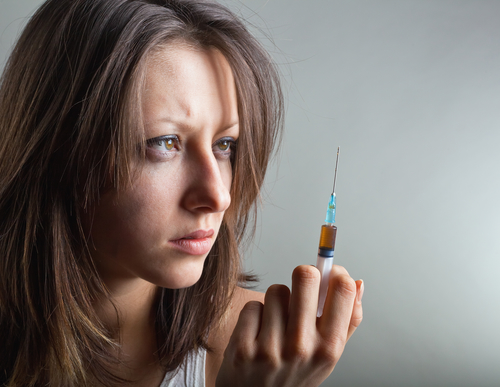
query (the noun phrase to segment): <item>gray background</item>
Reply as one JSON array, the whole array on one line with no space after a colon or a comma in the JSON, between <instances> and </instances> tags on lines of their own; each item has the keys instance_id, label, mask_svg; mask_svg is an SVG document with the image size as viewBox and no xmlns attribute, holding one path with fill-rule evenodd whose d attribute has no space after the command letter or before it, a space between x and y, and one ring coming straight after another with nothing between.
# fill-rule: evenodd
<instances>
[{"instance_id":1,"label":"gray background","mask_svg":"<svg viewBox=\"0 0 500 387\"><path fill-rule=\"evenodd\" d=\"M500 250L500 180L497 176L500 164L500 1L412 1L228 0L224 2L256 27L254 31L274 56L283 74L287 100L286 134L281 152L267 178L256 238L245 258L246 267L261 275L261 291L273 283L290 284L291 271L299 264L315 264L320 229L331 190L336 146L342 146L337 185L337 239L336 262L346 267L353 277L365 279L364 322L350 341L336 369L323 386L500 386L500 310L499 254ZM0 0L0 66L4 64L11 46L29 14L41 1Z\"/></svg>"}]
</instances>

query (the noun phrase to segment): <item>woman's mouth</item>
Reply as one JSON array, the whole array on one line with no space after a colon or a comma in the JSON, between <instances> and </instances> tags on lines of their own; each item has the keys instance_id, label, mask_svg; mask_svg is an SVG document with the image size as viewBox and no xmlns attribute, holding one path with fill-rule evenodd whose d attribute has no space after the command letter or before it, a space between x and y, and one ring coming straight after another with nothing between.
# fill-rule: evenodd
<instances>
[{"instance_id":1,"label":"woman's mouth","mask_svg":"<svg viewBox=\"0 0 500 387\"><path fill-rule=\"evenodd\" d=\"M194 255L202 255L207 254L210 250L212 246L212 237L214 234L214 230L210 229L211 230L198 230L194 232L188 234L180 238L174 240L170 240L169 244L173 245L175 248L187 254Z\"/></svg>"}]
</instances>

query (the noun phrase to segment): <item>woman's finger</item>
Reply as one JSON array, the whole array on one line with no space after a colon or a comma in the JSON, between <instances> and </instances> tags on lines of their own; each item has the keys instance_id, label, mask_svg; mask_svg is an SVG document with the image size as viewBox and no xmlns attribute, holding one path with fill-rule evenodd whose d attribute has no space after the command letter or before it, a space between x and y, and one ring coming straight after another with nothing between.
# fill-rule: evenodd
<instances>
[{"instance_id":1,"label":"woman's finger","mask_svg":"<svg viewBox=\"0 0 500 387\"><path fill-rule=\"evenodd\" d=\"M249 301L242 309L226 350L226 354L237 363L249 362L254 358L256 347L256 340L260 330L262 316L264 305L258 301Z\"/></svg>"},{"instance_id":2,"label":"woman's finger","mask_svg":"<svg viewBox=\"0 0 500 387\"><path fill-rule=\"evenodd\" d=\"M343 267L334 265L331 272L330 281L323 314L319 319L318 324L318 330L321 336L330 343L339 347L334 349L342 350L347 340L348 331L353 311L357 288L355 282Z\"/></svg>"},{"instance_id":3,"label":"woman's finger","mask_svg":"<svg viewBox=\"0 0 500 387\"><path fill-rule=\"evenodd\" d=\"M298 340L306 340L308 334L315 334L319 287L320 283L320 273L316 267L308 265L297 266L292 275L292 291L290 299L289 314L288 323L286 331L286 335L296 344ZM299 345L304 344L299 342Z\"/></svg>"},{"instance_id":4,"label":"woman's finger","mask_svg":"<svg viewBox=\"0 0 500 387\"><path fill-rule=\"evenodd\" d=\"M288 308L290 300L290 291L288 287L284 285L271 285L268 289L265 295L265 300L261 328L259 333L258 340L261 344L270 348L278 356L281 352L282 343L285 332L288 313Z\"/></svg>"},{"instance_id":5,"label":"woman's finger","mask_svg":"<svg viewBox=\"0 0 500 387\"><path fill-rule=\"evenodd\" d=\"M360 324L363 318L362 299L363 294L364 290L364 280L356 280L356 288L357 288L355 300L350 323L348 331L347 339L348 341L356 329Z\"/></svg>"}]
</instances>

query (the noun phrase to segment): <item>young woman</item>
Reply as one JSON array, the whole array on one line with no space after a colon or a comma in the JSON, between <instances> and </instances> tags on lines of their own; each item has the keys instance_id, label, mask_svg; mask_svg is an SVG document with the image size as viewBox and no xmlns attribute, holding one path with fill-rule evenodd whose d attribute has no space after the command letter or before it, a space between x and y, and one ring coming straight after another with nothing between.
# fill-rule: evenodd
<instances>
[{"instance_id":1,"label":"young woman","mask_svg":"<svg viewBox=\"0 0 500 387\"><path fill-rule=\"evenodd\" d=\"M331 373L348 339L362 320L362 281L353 281L344 268L334 267L323 317L316 319L319 273L312 265L295 268L291 293L284 285L273 285L265 295L240 288L251 278L241 273L238 249L253 228L250 222L272 149L281 132L282 98L277 73L267 54L233 14L217 3L201 0L48 0L31 19L7 63L0 89L0 355L0 385L13 386L179 385L236 386L317 386Z\"/></svg>"}]
</instances>

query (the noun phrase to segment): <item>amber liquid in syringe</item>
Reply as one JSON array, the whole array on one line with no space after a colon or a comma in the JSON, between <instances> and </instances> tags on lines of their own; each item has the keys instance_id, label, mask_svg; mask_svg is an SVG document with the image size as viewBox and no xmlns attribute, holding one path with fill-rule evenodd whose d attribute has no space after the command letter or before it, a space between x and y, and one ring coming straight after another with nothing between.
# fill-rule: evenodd
<instances>
[{"instance_id":1,"label":"amber liquid in syringe","mask_svg":"<svg viewBox=\"0 0 500 387\"><path fill-rule=\"evenodd\" d=\"M334 250L335 248L335 244L337 231L337 227L333 225L328 225L324 224L326 225L322 225L320 236L319 249L323 249Z\"/></svg>"}]
</instances>

